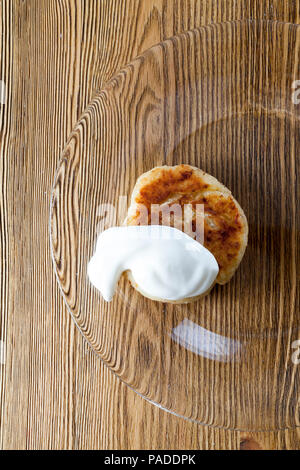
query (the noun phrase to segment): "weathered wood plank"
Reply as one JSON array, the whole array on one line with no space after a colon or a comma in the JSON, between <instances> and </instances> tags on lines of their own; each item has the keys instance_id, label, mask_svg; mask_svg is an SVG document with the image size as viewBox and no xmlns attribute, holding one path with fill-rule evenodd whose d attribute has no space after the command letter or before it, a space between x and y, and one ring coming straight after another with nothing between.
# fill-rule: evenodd
<instances>
[{"instance_id":1,"label":"weathered wood plank","mask_svg":"<svg viewBox=\"0 0 300 470\"><path fill-rule=\"evenodd\" d=\"M6 106L0 105L1 185L0 203L1 219L0 236L1 258L1 340L5 342L6 364L1 366L1 423L0 446L5 449L46 448L240 448L240 433L212 429L184 421L165 413L142 400L111 374L92 353L75 327L64 305L53 274L49 250L48 233L49 198L55 170L61 151L72 128L94 93L121 67L151 45L181 31L206 23L252 17L262 17L299 23L300 9L299 0L246 0L208 0L204 1L188 0L126 0L61 0L0 0L1 79L8 85ZM252 437L265 448L299 448L299 432L257 434Z\"/></svg>"}]
</instances>

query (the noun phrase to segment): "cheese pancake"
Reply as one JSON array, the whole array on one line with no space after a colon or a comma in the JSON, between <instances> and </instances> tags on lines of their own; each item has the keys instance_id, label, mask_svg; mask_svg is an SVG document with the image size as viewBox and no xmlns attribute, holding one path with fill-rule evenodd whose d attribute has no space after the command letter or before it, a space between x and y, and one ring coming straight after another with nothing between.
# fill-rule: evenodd
<instances>
[{"instance_id":1,"label":"cheese pancake","mask_svg":"<svg viewBox=\"0 0 300 470\"><path fill-rule=\"evenodd\" d=\"M164 225L164 212L170 214L169 225L184 230L182 218L174 209L180 206L184 214L184 220L191 223L186 225L192 228L192 233L184 231L198 240L197 225L196 221L197 205L201 204L204 209L204 221L203 244L215 257L219 266L219 273L216 279L217 284L225 284L230 280L241 261L247 245L248 231L247 219L242 209L229 190L215 178L199 169L188 165L180 165L176 166L165 166L157 167L140 176L134 188L128 214L124 225L148 225L153 224L153 217L157 216L155 224Z\"/></svg>"}]
</instances>

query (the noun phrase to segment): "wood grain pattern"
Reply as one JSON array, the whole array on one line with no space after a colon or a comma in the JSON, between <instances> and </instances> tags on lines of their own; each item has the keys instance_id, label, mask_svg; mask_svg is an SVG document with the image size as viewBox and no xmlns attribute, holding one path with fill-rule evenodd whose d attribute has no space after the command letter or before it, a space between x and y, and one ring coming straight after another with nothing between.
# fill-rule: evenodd
<instances>
[{"instance_id":1,"label":"wood grain pattern","mask_svg":"<svg viewBox=\"0 0 300 470\"><path fill-rule=\"evenodd\" d=\"M1 337L6 349L6 364L1 366L1 411L0 448L83 448L238 448L249 436L263 448L299 448L300 437L299 430L247 435L202 427L167 414L142 400L119 381L97 359L76 329L63 303L52 271L48 241L48 211L51 186L61 150L76 121L94 94L115 72L148 47L181 31L212 22L248 18L267 18L299 23L300 11L299 1L178 0L171 3L165 0L138 1L98 0L86 2L82 0L42 1L0 0L1 79L7 83L7 105L0 105L1 185Z\"/></svg>"},{"instance_id":2,"label":"wood grain pattern","mask_svg":"<svg viewBox=\"0 0 300 470\"><path fill-rule=\"evenodd\" d=\"M57 275L67 304L82 333L102 359L127 383L144 396L179 415L218 427L256 430L292 428L299 424L299 368L291 362L292 344L300 334L299 315L300 297L296 295L299 226L297 219L299 194L295 181L300 166L296 165L296 150L300 142L299 111L291 98L292 86L299 72L300 26L271 22L239 21L204 27L176 36L146 51L114 77L94 99L82 116L64 150L54 184L51 219L52 246ZM233 191L248 217L250 229L249 246L240 270L227 287L216 287L207 298L187 306L159 304L144 298L123 282L120 291L111 304L107 304L89 284L86 273L88 260L92 257L97 231L124 221L124 214L101 226L99 205L109 203L118 208L119 198L130 194L138 176L156 166L188 163L214 175ZM220 355L220 337L211 338L209 355L193 335L195 325L235 343L224 357ZM192 352L173 340L175 332L184 325L192 326L189 337L181 338L180 344L195 342Z\"/></svg>"}]
</instances>

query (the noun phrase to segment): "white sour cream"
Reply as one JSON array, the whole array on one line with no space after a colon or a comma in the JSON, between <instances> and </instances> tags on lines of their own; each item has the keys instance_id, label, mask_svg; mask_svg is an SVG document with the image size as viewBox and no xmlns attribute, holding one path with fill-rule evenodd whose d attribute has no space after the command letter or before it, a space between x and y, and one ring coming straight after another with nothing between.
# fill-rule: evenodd
<instances>
[{"instance_id":1,"label":"white sour cream","mask_svg":"<svg viewBox=\"0 0 300 470\"><path fill-rule=\"evenodd\" d=\"M200 295L206 292L213 284L219 272L218 263L210 251L186 234L176 228L165 226L124 226L111 228L101 233L98 239L95 253L88 265L88 275L91 282L101 293L106 301L111 301L115 292L118 281L123 272L129 270L135 283L142 292L149 297L175 301Z\"/></svg>"}]
</instances>

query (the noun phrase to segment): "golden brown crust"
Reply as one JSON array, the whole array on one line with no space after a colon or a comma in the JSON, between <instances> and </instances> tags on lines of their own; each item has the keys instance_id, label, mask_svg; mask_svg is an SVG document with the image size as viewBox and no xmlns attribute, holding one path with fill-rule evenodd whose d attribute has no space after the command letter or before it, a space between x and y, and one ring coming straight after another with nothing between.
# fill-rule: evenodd
<instances>
[{"instance_id":1,"label":"golden brown crust","mask_svg":"<svg viewBox=\"0 0 300 470\"><path fill-rule=\"evenodd\" d=\"M228 189L212 176L195 167L187 165L157 167L144 174L138 179L132 194L131 204L125 221L125 225L147 225L153 222L153 216L157 212L157 220L159 224L163 224L164 207L168 211L178 205L183 209L187 203L192 209L189 214L192 230L197 236L196 213L196 204L204 204L204 245L215 257L219 265L219 272L216 282L222 284L228 282L237 268L243 256L247 244L248 232L247 220L243 211ZM171 213L170 225L183 230L183 226L179 226L175 215ZM142 205L147 208L147 214L141 210ZM153 210L153 204L157 206Z\"/></svg>"}]
</instances>

